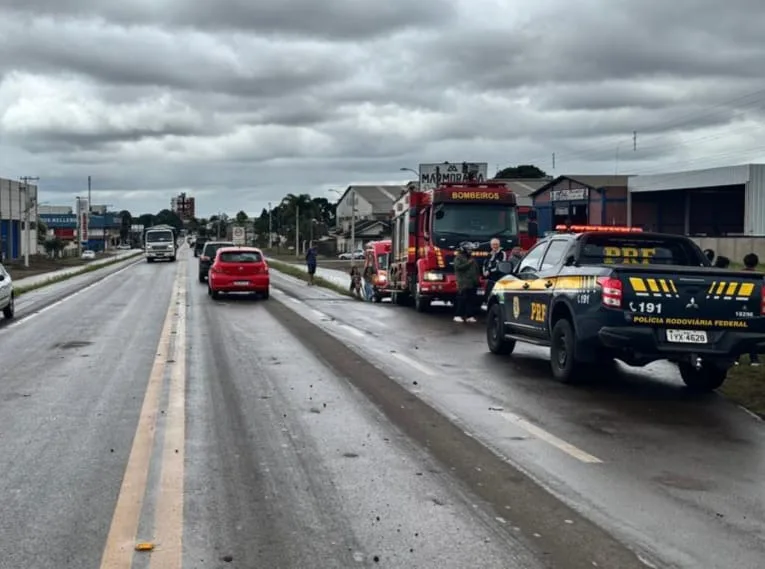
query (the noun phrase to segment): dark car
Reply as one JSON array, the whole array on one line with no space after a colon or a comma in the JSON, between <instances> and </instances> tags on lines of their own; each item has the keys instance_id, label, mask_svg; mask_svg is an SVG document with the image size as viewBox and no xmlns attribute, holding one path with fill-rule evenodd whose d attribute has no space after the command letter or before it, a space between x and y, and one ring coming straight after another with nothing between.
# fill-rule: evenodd
<instances>
[{"instance_id":1,"label":"dark car","mask_svg":"<svg viewBox=\"0 0 765 569\"><path fill-rule=\"evenodd\" d=\"M200 283L206 282L210 268L215 258L217 250L224 247L232 247L234 246L233 242L227 241L207 241L203 247L199 259L199 271L198 278Z\"/></svg>"},{"instance_id":2,"label":"dark car","mask_svg":"<svg viewBox=\"0 0 765 569\"><path fill-rule=\"evenodd\" d=\"M197 237L194 243L193 249L195 257L199 257L203 250L204 246L208 241L209 239L205 237Z\"/></svg>"},{"instance_id":3,"label":"dark car","mask_svg":"<svg viewBox=\"0 0 765 569\"><path fill-rule=\"evenodd\" d=\"M715 268L697 245L686 236L642 232L633 228L573 226L547 237L530 249L518 266L501 271L510 273L498 281L488 302L487 340L491 353L511 353L517 341L551 347L551 370L557 379L565 382L586 376L594 370L607 368L609 362L618 359L631 366L644 366L656 360L668 360L677 364L683 381L692 389L706 391L717 389L725 381L728 371L740 355L765 350L765 290L762 273Z\"/></svg>"}]
</instances>

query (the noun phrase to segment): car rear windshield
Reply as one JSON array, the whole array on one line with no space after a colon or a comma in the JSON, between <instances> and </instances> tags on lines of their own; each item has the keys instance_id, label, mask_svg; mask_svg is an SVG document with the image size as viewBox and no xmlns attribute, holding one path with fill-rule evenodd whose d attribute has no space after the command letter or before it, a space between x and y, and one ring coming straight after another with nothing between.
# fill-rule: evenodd
<instances>
[{"instance_id":1,"label":"car rear windshield","mask_svg":"<svg viewBox=\"0 0 765 569\"><path fill-rule=\"evenodd\" d=\"M708 261L692 242L685 239L639 237L634 235L590 235L583 238L579 261L584 264L611 264L632 263L660 265L703 266L708 265Z\"/></svg>"},{"instance_id":2,"label":"car rear windshield","mask_svg":"<svg viewBox=\"0 0 765 569\"><path fill-rule=\"evenodd\" d=\"M259 263L263 261L262 255L260 253L251 251L238 251L234 252L222 252L219 258L222 263Z\"/></svg>"},{"instance_id":3,"label":"car rear windshield","mask_svg":"<svg viewBox=\"0 0 765 569\"><path fill-rule=\"evenodd\" d=\"M206 243L203 252L203 256L214 257L218 249L225 247L232 247L234 243Z\"/></svg>"}]
</instances>

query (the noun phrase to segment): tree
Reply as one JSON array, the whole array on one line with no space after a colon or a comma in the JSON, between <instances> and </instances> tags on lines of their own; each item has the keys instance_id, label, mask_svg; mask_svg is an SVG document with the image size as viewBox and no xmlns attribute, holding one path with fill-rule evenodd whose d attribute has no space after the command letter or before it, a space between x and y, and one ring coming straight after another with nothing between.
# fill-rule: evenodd
<instances>
[{"instance_id":1,"label":"tree","mask_svg":"<svg viewBox=\"0 0 765 569\"><path fill-rule=\"evenodd\" d=\"M238 225L242 225L246 224L249 220L248 216L244 211L240 210L235 216L235 220Z\"/></svg>"},{"instance_id":2,"label":"tree","mask_svg":"<svg viewBox=\"0 0 765 569\"><path fill-rule=\"evenodd\" d=\"M331 203L325 197L320 197L318 198L313 198L312 201L314 205L318 220L325 225L334 225L336 213L336 204Z\"/></svg>"},{"instance_id":3,"label":"tree","mask_svg":"<svg viewBox=\"0 0 765 569\"><path fill-rule=\"evenodd\" d=\"M507 179L520 178L535 179L548 177L546 173L535 165L519 165L516 167L508 167L503 169L496 174L494 178L497 179Z\"/></svg>"},{"instance_id":4,"label":"tree","mask_svg":"<svg viewBox=\"0 0 765 569\"><path fill-rule=\"evenodd\" d=\"M183 223L182 219L178 215L178 214L168 209L162 209L154 218L155 224L164 224L169 225L173 227L178 230L183 229Z\"/></svg>"},{"instance_id":5,"label":"tree","mask_svg":"<svg viewBox=\"0 0 765 569\"><path fill-rule=\"evenodd\" d=\"M44 244L48 237L47 232L48 234L48 228L46 224L38 217L37 222L37 236L38 244Z\"/></svg>"},{"instance_id":6,"label":"tree","mask_svg":"<svg viewBox=\"0 0 765 569\"><path fill-rule=\"evenodd\" d=\"M155 221L155 215L146 213L139 216L137 220L136 224L141 225L145 228L144 229L156 224Z\"/></svg>"},{"instance_id":7,"label":"tree","mask_svg":"<svg viewBox=\"0 0 765 569\"><path fill-rule=\"evenodd\" d=\"M63 241L57 237L49 239L45 239L44 246L46 252L49 256L54 257L59 256L61 252L65 247Z\"/></svg>"},{"instance_id":8,"label":"tree","mask_svg":"<svg viewBox=\"0 0 765 569\"><path fill-rule=\"evenodd\" d=\"M129 243L131 240L131 230L133 223L132 216L130 212L126 210L122 210L119 214L120 220L120 241L123 243Z\"/></svg>"}]
</instances>

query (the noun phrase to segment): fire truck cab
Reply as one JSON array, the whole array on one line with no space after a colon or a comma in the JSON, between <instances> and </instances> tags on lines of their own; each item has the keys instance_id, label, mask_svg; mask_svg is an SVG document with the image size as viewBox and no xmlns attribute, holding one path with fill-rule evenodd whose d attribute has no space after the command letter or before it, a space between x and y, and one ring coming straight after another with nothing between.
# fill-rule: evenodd
<instances>
[{"instance_id":1,"label":"fire truck cab","mask_svg":"<svg viewBox=\"0 0 765 569\"><path fill-rule=\"evenodd\" d=\"M470 243L477 261L481 263L489 255L491 238L500 238L502 249L509 252L520 243L515 194L502 183L486 182L444 183L433 191L407 190L393 206L393 235L388 278L391 298L397 305L412 303L419 312L427 311L434 300L452 302L456 299L457 287L453 264L456 249L466 242ZM485 284L482 279L479 295L483 292Z\"/></svg>"},{"instance_id":2,"label":"fire truck cab","mask_svg":"<svg viewBox=\"0 0 765 569\"><path fill-rule=\"evenodd\" d=\"M390 293L388 289L388 267L392 243L390 239L377 241L367 243L364 254L364 263L363 276L371 275L371 282L373 289L373 296L372 300L377 303L381 302L383 298L389 297Z\"/></svg>"}]
</instances>

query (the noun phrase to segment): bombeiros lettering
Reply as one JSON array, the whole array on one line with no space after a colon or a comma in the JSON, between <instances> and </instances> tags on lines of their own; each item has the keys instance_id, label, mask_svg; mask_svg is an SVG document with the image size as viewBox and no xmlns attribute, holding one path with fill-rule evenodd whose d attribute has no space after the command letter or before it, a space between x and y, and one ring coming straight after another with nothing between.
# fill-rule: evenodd
<instances>
[{"instance_id":1,"label":"bombeiros lettering","mask_svg":"<svg viewBox=\"0 0 765 569\"><path fill-rule=\"evenodd\" d=\"M497 192L487 192L465 191L456 191L451 193L451 199L463 200L480 199L501 200L501 195Z\"/></svg>"}]
</instances>

